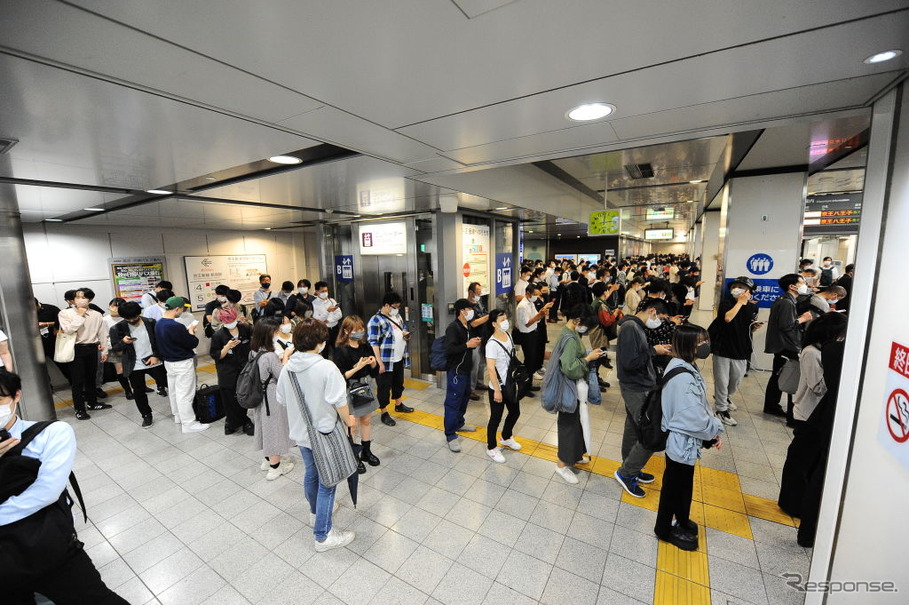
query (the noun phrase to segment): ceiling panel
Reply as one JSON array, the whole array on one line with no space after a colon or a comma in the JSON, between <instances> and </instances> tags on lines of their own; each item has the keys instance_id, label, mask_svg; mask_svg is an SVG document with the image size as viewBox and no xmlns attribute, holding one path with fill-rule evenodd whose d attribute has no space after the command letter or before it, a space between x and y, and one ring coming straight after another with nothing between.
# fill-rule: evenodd
<instances>
[{"instance_id":1,"label":"ceiling panel","mask_svg":"<svg viewBox=\"0 0 909 605\"><path fill-rule=\"evenodd\" d=\"M228 167L244 164L278 153L314 146L316 141L147 93L6 55L0 56L0 133L20 140L10 152L12 173L2 175L31 179L54 180L138 189L156 188Z\"/></svg>"},{"instance_id":2,"label":"ceiling panel","mask_svg":"<svg viewBox=\"0 0 909 605\"><path fill-rule=\"evenodd\" d=\"M812 156L812 147L825 150L829 141L843 141L856 135L870 126L870 115L851 118L832 120L821 117L784 127L770 128L765 130L739 166L737 170L748 170L806 164L818 158Z\"/></svg>"}]
</instances>

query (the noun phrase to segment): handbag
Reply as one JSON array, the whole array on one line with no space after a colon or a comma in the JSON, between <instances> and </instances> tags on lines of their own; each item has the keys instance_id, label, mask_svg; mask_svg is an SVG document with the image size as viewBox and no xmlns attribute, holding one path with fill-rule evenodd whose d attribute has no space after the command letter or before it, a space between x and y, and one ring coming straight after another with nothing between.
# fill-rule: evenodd
<instances>
[{"instance_id":1,"label":"handbag","mask_svg":"<svg viewBox=\"0 0 909 605\"><path fill-rule=\"evenodd\" d=\"M334 487L349 477L357 471L357 464L351 444L340 417L336 418L333 430L326 434L315 429L311 414L304 397L297 373L289 372L293 378L292 383L297 396L298 404L305 418L314 461L320 483L328 487Z\"/></svg>"},{"instance_id":2,"label":"handbag","mask_svg":"<svg viewBox=\"0 0 909 605\"><path fill-rule=\"evenodd\" d=\"M353 379L348 382L348 394L351 407L356 408L363 408L375 404L376 399L368 382L360 379Z\"/></svg>"},{"instance_id":3,"label":"handbag","mask_svg":"<svg viewBox=\"0 0 909 605\"><path fill-rule=\"evenodd\" d=\"M577 412L578 394L576 381L567 378L561 371L559 358L568 340L574 336L564 334L557 342L549 359L543 382L541 395L541 405L544 410L553 414L561 412L572 413Z\"/></svg>"},{"instance_id":4,"label":"handbag","mask_svg":"<svg viewBox=\"0 0 909 605\"><path fill-rule=\"evenodd\" d=\"M798 359L788 359L780 369L778 379L778 385L781 391L790 394L794 394L797 392L800 380L800 363Z\"/></svg>"},{"instance_id":5,"label":"handbag","mask_svg":"<svg viewBox=\"0 0 909 605\"><path fill-rule=\"evenodd\" d=\"M69 363L73 361L74 357L76 338L76 332L67 334L61 330L57 332L53 360L58 363Z\"/></svg>"},{"instance_id":6,"label":"handbag","mask_svg":"<svg viewBox=\"0 0 909 605\"><path fill-rule=\"evenodd\" d=\"M192 406L197 420L204 424L210 424L226 416L223 404L221 389L218 385L209 386L203 383L196 391Z\"/></svg>"}]
</instances>

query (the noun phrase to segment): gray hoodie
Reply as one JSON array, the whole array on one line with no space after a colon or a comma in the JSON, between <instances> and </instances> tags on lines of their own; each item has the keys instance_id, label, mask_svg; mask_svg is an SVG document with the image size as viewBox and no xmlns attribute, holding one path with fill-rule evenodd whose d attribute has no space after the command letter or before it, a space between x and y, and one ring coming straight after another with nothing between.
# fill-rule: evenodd
<instances>
[{"instance_id":1,"label":"gray hoodie","mask_svg":"<svg viewBox=\"0 0 909 605\"><path fill-rule=\"evenodd\" d=\"M679 358L673 357L669 362L665 371L667 375L672 369L682 366L694 374L682 373L669 380L662 389L662 401L663 415L661 427L664 431L669 431L665 455L676 462L685 464L694 465L700 454L703 440L710 440L723 431L723 424L711 411L706 395L707 391L704 379L695 367Z\"/></svg>"},{"instance_id":2,"label":"gray hoodie","mask_svg":"<svg viewBox=\"0 0 909 605\"><path fill-rule=\"evenodd\" d=\"M346 382L335 364L314 353L296 352L290 358L287 364L283 367L277 383L277 402L286 407L289 424L289 437L299 445L311 449L305 417L301 408L292 382L294 377L291 373L296 374L302 388L303 395L317 430L327 434L333 429L338 417L337 409L347 405L347 395Z\"/></svg>"}]
</instances>

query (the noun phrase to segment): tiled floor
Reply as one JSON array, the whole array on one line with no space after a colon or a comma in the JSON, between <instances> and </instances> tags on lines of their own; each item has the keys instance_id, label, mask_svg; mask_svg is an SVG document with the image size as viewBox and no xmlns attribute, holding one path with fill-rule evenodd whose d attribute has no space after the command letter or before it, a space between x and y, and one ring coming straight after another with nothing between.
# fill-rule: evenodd
<instances>
[{"instance_id":1,"label":"tiled floor","mask_svg":"<svg viewBox=\"0 0 909 605\"><path fill-rule=\"evenodd\" d=\"M91 522L78 525L80 536L107 583L132 604L309 604L536 603L586 605L675 602L674 547L659 548L652 531L658 494L652 490L644 500L632 502L606 473L580 471L578 486L570 486L553 473L554 463L541 457L505 451L505 465L491 463L481 442L464 438L462 454L449 453L440 430L405 420L392 429L377 423L373 449L383 462L361 478L358 507L354 511L345 487L335 525L355 530L358 537L347 548L316 554L301 484L302 463L285 477L268 483L250 437L223 434L220 422L204 433L185 435L171 422L167 400L151 394L157 422L150 430L141 430L135 406L120 395L110 397L113 410L93 413L89 422L75 422L70 408L59 409L60 418L74 426L80 447L75 469L84 493ZM751 539L702 525L700 556L708 561L691 602L775 604L802 602L801 594L787 587L779 573L808 571L810 552L796 545L794 527L742 514ZM728 428L725 448L704 452L703 468L737 473L742 493L775 500L790 434L781 421L760 414L765 374L751 373L736 398L738 426ZM600 407L592 407L593 456L618 461L624 411L617 388L611 388ZM556 442L555 418L525 399L515 434L540 443L539 453ZM406 391L407 402L424 413L441 415L444 392L432 387ZM483 402L471 402L467 421L485 426L489 407ZM214 374L200 371L200 382L216 383ZM716 496L705 478L704 499ZM710 364L705 362L705 375L710 382Z\"/></svg>"}]
</instances>

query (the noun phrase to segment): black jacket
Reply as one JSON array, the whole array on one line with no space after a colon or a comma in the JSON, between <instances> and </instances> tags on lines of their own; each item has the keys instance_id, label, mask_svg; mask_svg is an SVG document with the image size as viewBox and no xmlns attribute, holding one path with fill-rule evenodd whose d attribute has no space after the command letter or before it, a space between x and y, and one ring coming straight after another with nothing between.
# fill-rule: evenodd
<instances>
[{"instance_id":1,"label":"black jacket","mask_svg":"<svg viewBox=\"0 0 909 605\"><path fill-rule=\"evenodd\" d=\"M765 343L765 352L772 354L796 354L801 350L802 326L798 322L798 316L794 296L784 292L773 304L771 308Z\"/></svg>"},{"instance_id":2,"label":"black jacket","mask_svg":"<svg viewBox=\"0 0 909 605\"><path fill-rule=\"evenodd\" d=\"M463 324L457 319L451 322L446 330L447 348L448 366L450 370L458 374L467 375L471 374L473 359L472 350L466 346L467 341L475 336L469 327L465 328Z\"/></svg>"},{"instance_id":3,"label":"black jacket","mask_svg":"<svg viewBox=\"0 0 909 605\"><path fill-rule=\"evenodd\" d=\"M210 355L215 362L219 386L223 388L234 389L239 375L249 358L251 334L252 328L247 324L238 323L238 336L241 342L224 358L220 360L221 350L233 337L226 328L222 327L214 333L211 339Z\"/></svg>"},{"instance_id":4,"label":"black jacket","mask_svg":"<svg viewBox=\"0 0 909 605\"><path fill-rule=\"evenodd\" d=\"M118 322L111 327L109 331L109 337L112 351L119 353L123 356L122 364L123 370L123 376L128 378L135 366L136 360L136 356L135 349L132 343L128 344L123 342L123 338L130 335L130 324L124 320ZM154 357L162 361L164 360L158 349L155 331L156 320L144 317L141 317L149 337Z\"/></svg>"}]
</instances>

